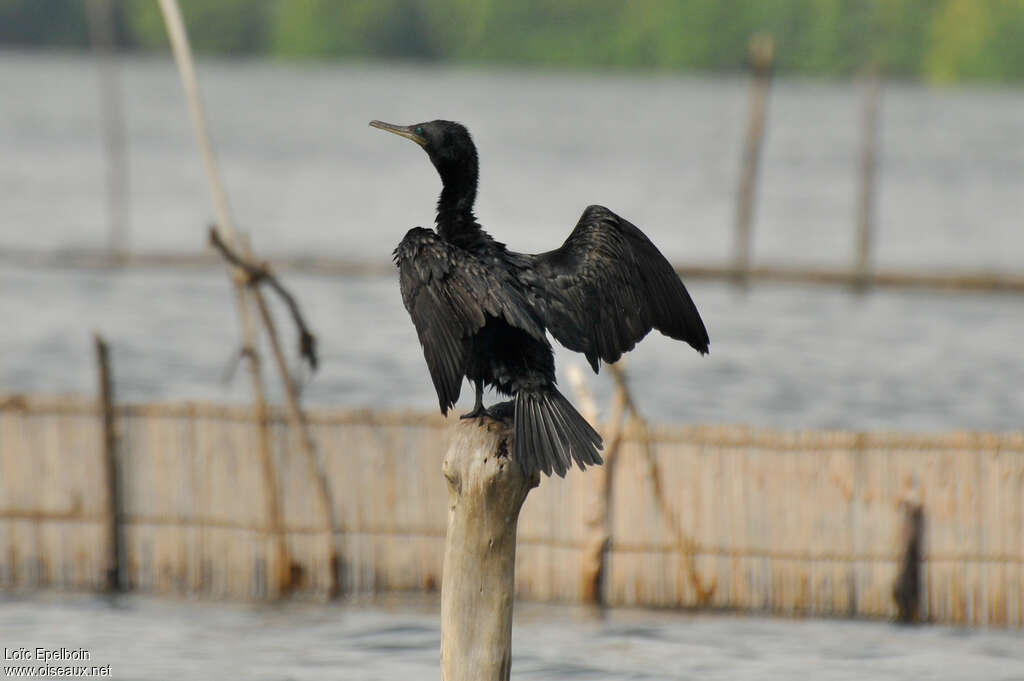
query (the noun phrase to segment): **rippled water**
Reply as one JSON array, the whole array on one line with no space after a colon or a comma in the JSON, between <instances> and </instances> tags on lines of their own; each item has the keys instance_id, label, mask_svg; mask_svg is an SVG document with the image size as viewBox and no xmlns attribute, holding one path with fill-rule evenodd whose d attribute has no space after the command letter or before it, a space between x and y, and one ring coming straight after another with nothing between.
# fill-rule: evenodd
<instances>
[{"instance_id":1,"label":"rippled water","mask_svg":"<svg viewBox=\"0 0 1024 681\"><path fill-rule=\"evenodd\" d=\"M581 609L518 604L513 630L512 679L662 680L675 679L789 681L794 678L876 681L926 679L998 681L1024 678L1024 640L1019 632L973 631L941 627L905 628L878 622L814 621L616 610L601 618ZM6 647L87 649L91 664L110 665L115 680L160 681L175 679L335 679L404 681L439 677L439 616L434 603L401 603L389 606L316 605L252 606L166 601L132 596L115 600L40 597L0 600L0 639Z\"/></svg>"},{"instance_id":2,"label":"rippled water","mask_svg":"<svg viewBox=\"0 0 1024 681\"><path fill-rule=\"evenodd\" d=\"M366 126L371 118L408 122L442 116L463 120L475 131L483 162L479 217L494 234L518 250L546 250L561 242L586 204L603 202L641 226L673 259L722 261L729 251L734 191L746 105L746 83L740 79L483 71L391 65L304 65L224 61L199 63L213 130L235 212L260 252L317 252L384 261L408 226L430 223L438 182L422 151ZM651 417L668 422L743 422L776 427L1019 429L1024 411L1024 298L882 291L861 297L830 289L764 285L744 294L724 285L693 281L690 287L711 332L712 354L703 360L683 345L652 337L628 358L641 405ZM199 398L245 400L245 380L226 387L220 378L237 341L236 318L223 273L37 271L6 266L0 276L0 390L90 393L95 389L89 335L96 329L111 339L118 393L122 399ZM879 206L879 261L888 266L1001 268L1020 272L1024 203L1024 92L980 90L935 91L894 83L885 88ZM9 94L0 105L0 246L55 248L104 244L106 230L95 68L90 57L0 53L0 80ZM773 93L756 230L756 257L837 265L850 261L859 106L858 91L850 85L782 80ZM343 281L288 275L322 341L324 366L306 390L312 404L434 407L436 403L394 277ZM132 245L143 249L199 249L211 209L175 72L167 58L122 60L130 154ZM562 352L560 366L580 359Z\"/></svg>"}]
</instances>

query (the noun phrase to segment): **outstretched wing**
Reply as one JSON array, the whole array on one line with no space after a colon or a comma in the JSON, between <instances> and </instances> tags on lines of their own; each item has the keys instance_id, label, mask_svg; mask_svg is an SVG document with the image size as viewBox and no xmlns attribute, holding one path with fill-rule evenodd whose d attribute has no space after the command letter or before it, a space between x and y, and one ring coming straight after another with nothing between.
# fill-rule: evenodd
<instances>
[{"instance_id":1,"label":"outstretched wing","mask_svg":"<svg viewBox=\"0 0 1024 681\"><path fill-rule=\"evenodd\" d=\"M400 286L404 304L413 321L443 413L455 404L459 397L472 335L485 325L488 317L503 318L509 325L522 329L539 340L544 340L544 329L509 273L501 268L488 268L473 254L444 241L432 230L418 227L409 231L393 254L400 273Z\"/></svg>"},{"instance_id":2,"label":"outstretched wing","mask_svg":"<svg viewBox=\"0 0 1024 681\"><path fill-rule=\"evenodd\" d=\"M615 362L653 328L672 338L685 341L704 355L708 350L709 338L698 311L684 285L671 265L649 239L634 225L602 206L592 205L585 210L573 231L559 249L535 256L537 283L544 293L534 301L552 335L567 348L584 353L596 373L600 361Z\"/></svg>"}]
</instances>

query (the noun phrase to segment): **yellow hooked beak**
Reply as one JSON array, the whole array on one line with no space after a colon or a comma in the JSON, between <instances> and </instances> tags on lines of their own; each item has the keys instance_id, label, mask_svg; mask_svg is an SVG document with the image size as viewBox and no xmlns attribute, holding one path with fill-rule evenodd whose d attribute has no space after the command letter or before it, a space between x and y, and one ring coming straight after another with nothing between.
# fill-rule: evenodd
<instances>
[{"instance_id":1,"label":"yellow hooked beak","mask_svg":"<svg viewBox=\"0 0 1024 681\"><path fill-rule=\"evenodd\" d=\"M421 147L425 147L427 143L426 139L420 135L416 134L411 126L402 126L386 123L378 120L374 120L369 123L370 126L404 137L413 141L420 145Z\"/></svg>"}]
</instances>

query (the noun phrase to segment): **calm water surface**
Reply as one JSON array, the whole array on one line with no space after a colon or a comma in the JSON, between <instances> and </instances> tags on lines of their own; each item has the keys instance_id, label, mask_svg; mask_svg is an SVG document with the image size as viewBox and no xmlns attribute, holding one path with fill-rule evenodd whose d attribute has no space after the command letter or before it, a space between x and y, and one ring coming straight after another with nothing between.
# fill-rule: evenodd
<instances>
[{"instance_id":1,"label":"calm water surface","mask_svg":"<svg viewBox=\"0 0 1024 681\"><path fill-rule=\"evenodd\" d=\"M679 679L789 681L793 679L903 681L926 679L988 681L1024 679L1024 640L1019 632L965 630L941 627L904 628L878 622L815 621L616 610L602 619L580 609L519 604L514 625L512 679L660 680ZM195 603L128 597L112 603L92 598L0 599L0 640L4 646L86 648L96 665L110 664L115 680L164 681L183 679L325 679L375 681L439 678L440 623L435 604L404 604L389 607L290 605L279 607Z\"/></svg>"},{"instance_id":2,"label":"calm water surface","mask_svg":"<svg viewBox=\"0 0 1024 681\"><path fill-rule=\"evenodd\" d=\"M479 217L494 234L518 250L541 251L559 244L587 203L602 202L639 224L673 259L721 261L729 252L734 191L746 106L746 83L741 79L484 71L395 65L290 65L245 61L213 61L199 65L216 143L236 215L259 251L331 254L385 261L407 227L430 223L439 181L420 149L366 126L372 118L408 122L442 116L465 121L475 133L483 160ZM652 336L628 357L641 405L651 417L668 422L739 422L784 428L1019 429L1024 421L1024 297L886 292L860 297L833 290L764 285L744 294L724 285L693 281L690 287L711 332L712 354L703 360L683 345ZM222 373L239 340L231 295L224 273L35 271L8 265L0 276L0 391L93 393L90 333L100 331L112 341L117 388L122 399L246 399L246 381L224 384ZM1024 91L930 90L895 83L885 89L879 205L879 262L889 266L1020 270L1024 243ZM10 94L0 104L0 247L45 248L100 246L107 237L95 65L89 56L54 56L0 52L0 82ZM854 85L782 80L774 89L756 228L757 258L838 265L850 261L859 102ZM311 404L433 407L436 403L412 327L401 305L396 278L333 280L288 275L322 344L323 368L306 387ZM167 58L122 60L131 175L131 246L147 249L199 250L212 211L175 72ZM562 352L559 367L581 359ZM600 394L608 389L603 377L593 379Z\"/></svg>"}]
</instances>

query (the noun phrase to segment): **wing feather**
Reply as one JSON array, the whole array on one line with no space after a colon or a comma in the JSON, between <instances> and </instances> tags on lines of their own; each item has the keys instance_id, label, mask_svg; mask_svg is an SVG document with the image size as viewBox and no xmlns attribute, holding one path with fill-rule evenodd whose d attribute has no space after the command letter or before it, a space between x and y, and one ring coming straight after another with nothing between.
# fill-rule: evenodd
<instances>
[{"instance_id":1,"label":"wing feather","mask_svg":"<svg viewBox=\"0 0 1024 681\"><path fill-rule=\"evenodd\" d=\"M670 337L686 342L703 354L708 351L709 339L702 319L688 292L672 266L641 230L606 208L597 205L586 208L572 232L559 249L535 256L538 281L532 283L543 291L533 302L553 336L567 348L584 353L596 372L600 361L615 362L653 328Z\"/></svg>"},{"instance_id":2,"label":"wing feather","mask_svg":"<svg viewBox=\"0 0 1024 681\"><path fill-rule=\"evenodd\" d=\"M499 318L539 339L544 340L544 331L537 314L527 302L517 283L508 272L487 266L471 253L443 240L431 230L418 227L410 230L395 251L395 261L398 267L403 302L413 321L438 398L441 411L446 414L459 398L472 336L485 325L488 316Z\"/></svg>"}]
</instances>

